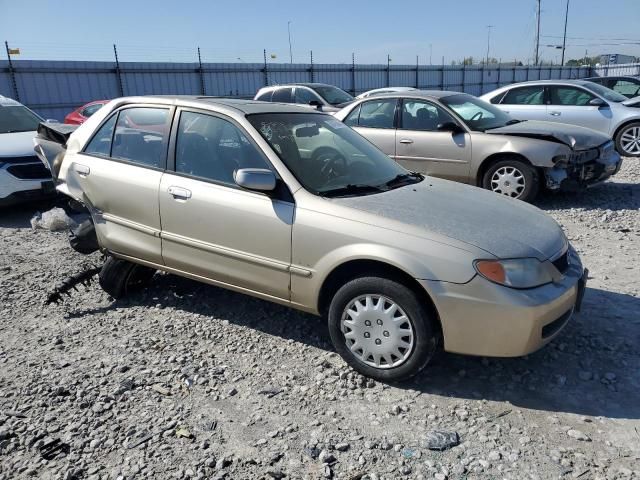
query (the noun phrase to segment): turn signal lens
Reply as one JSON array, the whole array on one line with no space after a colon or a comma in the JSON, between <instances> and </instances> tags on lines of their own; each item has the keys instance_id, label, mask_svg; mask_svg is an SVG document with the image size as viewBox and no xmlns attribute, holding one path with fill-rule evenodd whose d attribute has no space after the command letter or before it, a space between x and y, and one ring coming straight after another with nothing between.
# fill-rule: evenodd
<instances>
[{"instance_id":1,"label":"turn signal lens","mask_svg":"<svg viewBox=\"0 0 640 480\"><path fill-rule=\"evenodd\" d=\"M476 262L476 268L479 273L489 280L500 284L504 284L506 279L505 271L503 267L500 263L496 261L491 261L484 260Z\"/></svg>"}]
</instances>

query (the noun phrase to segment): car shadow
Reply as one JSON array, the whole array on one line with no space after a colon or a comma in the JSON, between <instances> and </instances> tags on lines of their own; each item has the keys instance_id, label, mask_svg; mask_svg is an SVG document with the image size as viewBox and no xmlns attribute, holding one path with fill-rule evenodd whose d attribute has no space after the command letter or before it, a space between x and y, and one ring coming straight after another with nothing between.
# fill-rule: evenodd
<instances>
[{"instance_id":1,"label":"car shadow","mask_svg":"<svg viewBox=\"0 0 640 480\"><path fill-rule=\"evenodd\" d=\"M607 209L612 211L627 210L635 210L640 208L640 184L632 183L621 183L614 181L608 181L584 190L573 192L544 192L532 203L543 210L552 210L572 208L578 208L587 210L594 209Z\"/></svg>"},{"instance_id":2,"label":"car shadow","mask_svg":"<svg viewBox=\"0 0 640 480\"><path fill-rule=\"evenodd\" d=\"M399 388L458 399L484 399L509 403L513 406L551 412L567 412L575 414L640 419L640 403L637 398L640 387L640 356L636 347L640 342L640 319L636 316L640 308L640 298L588 287L581 313L576 314L557 339L536 353L520 358L486 358L439 353L426 370L411 380L392 385ZM160 302L163 307L206 316L213 322L226 320L235 325L251 328L266 334L301 343L328 351L334 351L325 322L321 318L272 303L168 274L155 275L151 286L143 292L98 309L69 312L70 317L79 317L117 307L122 308L131 305L155 305Z\"/></svg>"}]
</instances>

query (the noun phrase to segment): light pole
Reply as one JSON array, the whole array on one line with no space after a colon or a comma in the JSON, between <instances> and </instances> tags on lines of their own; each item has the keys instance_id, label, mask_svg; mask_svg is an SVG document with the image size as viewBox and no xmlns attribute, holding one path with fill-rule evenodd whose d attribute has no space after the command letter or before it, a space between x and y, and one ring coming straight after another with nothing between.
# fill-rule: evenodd
<instances>
[{"instance_id":1,"label":"light pole","mask_svg":"<svg viewBox=\"0 0 640 480\"><path fill-rule=\"evenodd\" d=\"M489 63L490 41L490 38L491 28L495 27L491 25L487 25L488 32L487 33L487 46L486 63L487 67Z\"/></svg>"},{"instance_id":2,"label":"light pole","mask_svg":"<svg viewBox=\"0 0 640 480\"><path fill-rule=\"evenodd\" d=\"M564 30L563 42L562 49L562 56L561 65L564 66L565 54L566 45L567 31L568 14L569 8L569 0L567 0L566 5L565 21Z\"/></svg>"},{"instance_id":3,"label":"light pole","mask_svg":"<svg viewBox=\"0 0 640 480\"><path fill-rule=\"evenodd\" d=\"M291 36L290 25L293 22L289 21L287 22L288 34L289 45L290 57L290 63L293 63L292 54Z\"/></svg>"}]
</instances>

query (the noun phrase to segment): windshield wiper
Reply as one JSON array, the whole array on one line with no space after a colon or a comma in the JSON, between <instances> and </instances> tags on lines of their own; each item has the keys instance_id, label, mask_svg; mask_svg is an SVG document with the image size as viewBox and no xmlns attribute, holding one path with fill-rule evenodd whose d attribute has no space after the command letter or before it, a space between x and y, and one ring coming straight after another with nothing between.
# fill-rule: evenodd
<instances>
[{"instance_id":1,"label":"windshield wiper","mask_svg":"<svg viewBox=\"0 0 640 480\"><path fill-rule=\"evenodd\" d=\"M389 189L396 188L410 184L418 183L424 179L424 177L422 174L415 172L411 172L407 173L402 173L397 175L392 179L388 181L383 185Z\"/></svg>"},{"instance_id":2,"label":"windshield wiper","mask_svg":"<svg viewBox=\"0 0 640 480\"><path fill-rule=\"evenodd\" d=\"M318 194L323 197L332 197L347 196L361 194L367 194L384 192L386 190L378 186L365 184L360 185L352 184L345 185L346 186L319 192Z\"/></svg>"}]
</instances>

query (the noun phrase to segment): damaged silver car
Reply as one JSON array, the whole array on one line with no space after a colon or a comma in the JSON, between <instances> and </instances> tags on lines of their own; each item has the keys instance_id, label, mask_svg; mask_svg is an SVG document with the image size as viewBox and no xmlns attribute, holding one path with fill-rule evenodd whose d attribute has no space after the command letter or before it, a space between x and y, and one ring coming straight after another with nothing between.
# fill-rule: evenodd
<instances>
[{"instance_id":1,"label":"damaged silver car","mask_svg":"<svg viewBox=\"0 0 640 480\"><path fill-rule=\"evenodd\" d=\"M494 106L471 95L445 91L413 91L382 95L357 101L335 114L336 118L355 129L388 155L409 170L482 187L507 196L531 202L541 189L579 189L602 182L618 171L622 162L611 139L604 134L586 128L549 122L516 120Z\"/></svg>"}]
</instances>

